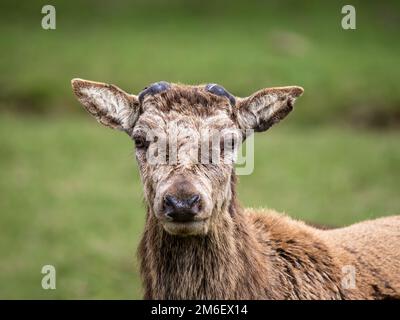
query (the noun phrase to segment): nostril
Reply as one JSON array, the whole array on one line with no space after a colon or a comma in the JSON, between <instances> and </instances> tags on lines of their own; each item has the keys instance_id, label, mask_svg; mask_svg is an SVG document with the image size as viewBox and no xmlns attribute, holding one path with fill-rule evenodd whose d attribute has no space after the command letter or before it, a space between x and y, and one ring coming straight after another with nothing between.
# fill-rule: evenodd
<instances>
[{"instance_id":1,"label":"nostril","mask_svg":"<svg viewBox=\"0 0 400 320\"><path fill-rule=\"evenodd\" d=\"M176 198L170 195L166 195L164 199L164 201L165 205L169 206L174 207L176 206L177 200Z\"/></svg>"},{"instance_id":2,"label":"nostril","mask_svg":"<svg viewBox=\"0 0 400 320\"><path fill-rule=\"evenodd\" d=\"M166 195L164 198L164 205L168 207L170 207L174 209L179 209L179 208L183 209L187 208L188 209L192 208L195 205L200 201L200 196L196 194L192 196L185 199L179 199L171 195Z\"/></svg>"},{"instance_id":3,"label":"nostril","mask_svg":"<svg viewBox=\"0 0 400 320\"><path fill-rule=\"evenodd\" d=\"M187 202L189 207L192 207L199 202L200 198L200 196L198 195L194 195L190 198L189 198Z\"/></svg>"}]
</instances>

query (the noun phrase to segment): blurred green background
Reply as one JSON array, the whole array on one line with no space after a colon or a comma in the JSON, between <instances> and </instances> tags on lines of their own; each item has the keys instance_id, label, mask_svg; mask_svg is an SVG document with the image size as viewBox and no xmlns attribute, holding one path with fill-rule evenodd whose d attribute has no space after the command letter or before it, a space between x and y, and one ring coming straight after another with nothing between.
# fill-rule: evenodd
<instances>
[{"instance_id":1,"label":"blurred green background","mask_svg":"<svg viewBox=\"0 0 400 320\"><path fill-rule=\"evenodd\" d=\"M400 3L396 1L350 1L356 8L357 30L341 29L341 8L349 1L177 1L103 1L2 1L0 5L0 265L0 298L88 298L141 298L141 288L135 252L143 228L144 210L141 187L133 153L133 144L126 135L103 128L83 111L71 93L70 80L75 77L113 83L135 94L149 83L160 80L193 84L217 81L237 96L245 96L264 86L303 85L305 93L290 116L267 133L256 135L255 173L240 178L239 196L245 206L267 206L308 221L340 226L370 218L399 213L400 123L399 56ZM41 289L41 267L46 264L55 265L57 272L57 290ZM43 30L41 9L44 4L53 4L58 12L56 30Z\"/></svg>"}]
</instances>

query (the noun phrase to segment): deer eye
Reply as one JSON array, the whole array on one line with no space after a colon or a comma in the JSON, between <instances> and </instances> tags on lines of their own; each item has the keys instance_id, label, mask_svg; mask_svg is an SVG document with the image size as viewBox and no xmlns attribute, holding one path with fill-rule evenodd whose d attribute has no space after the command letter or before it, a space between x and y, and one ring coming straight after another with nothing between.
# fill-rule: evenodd
<instances>
[{"instance_id":1,"label":"deer eye","mask_svg":"<svg viewBox=\"0 0 400 320\"><path fill-rule=\"evenodd\" d=\"M138 136L134 136L133 139L135 143L136 148L139 149L146 149L149 145L149 141L147 141L145 136L139 135Z\"/></svg>"}]
</instances>

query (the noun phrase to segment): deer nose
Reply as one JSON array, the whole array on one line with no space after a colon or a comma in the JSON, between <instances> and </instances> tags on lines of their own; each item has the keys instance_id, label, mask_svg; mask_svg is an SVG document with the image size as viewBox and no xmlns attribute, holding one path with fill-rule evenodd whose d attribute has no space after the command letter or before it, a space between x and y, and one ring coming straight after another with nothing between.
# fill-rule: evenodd
<instances>
[{"instance_id":1,"label":"deer nose","mask_svg":"<svg viewBox=\"0 0 400 320\"><path fill-rule=\"evenodd\" d=\"M174 221L181 222L187 222L192 220L198 213L200 209L200 195L196 194L195 195L191 195L187 197L178 198L174 196L170 195L166 195L164 198L164 212L166 216Z\"/></svg>"}]
</instances>

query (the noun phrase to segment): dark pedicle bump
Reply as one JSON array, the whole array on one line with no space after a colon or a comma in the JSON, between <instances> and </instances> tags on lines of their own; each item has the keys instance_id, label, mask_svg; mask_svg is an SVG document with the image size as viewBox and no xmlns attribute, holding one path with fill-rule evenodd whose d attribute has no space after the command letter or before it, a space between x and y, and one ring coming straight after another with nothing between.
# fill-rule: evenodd
<instances>
[{"instance_id":1,"label":"dark pedicle bump","mask_svg":"<svg viewBox=\"0 0 400 320\"><path fill-rule=\"evenodd\" d=\"M167 90L170 88L170 84L169 83L164 81L162 81L154 83L148 87L145 88L139 95L139 101L141 104L146 95L153 95Z\"/></svg>"},{"instance_id":2,"label":"dark pedicle bump","mask_svg":"<svg viewBox=\"0 0 400 320\"><path fill-rule=\"evenodd\" d=\"M221 86L220 85L211 83L212 84L207 84L205 88L207 91L219 96L224 96L228 98L232 106L234 106L236 103L235 97L230 94L226 89Z\"/></svg>"}]
</instances>

